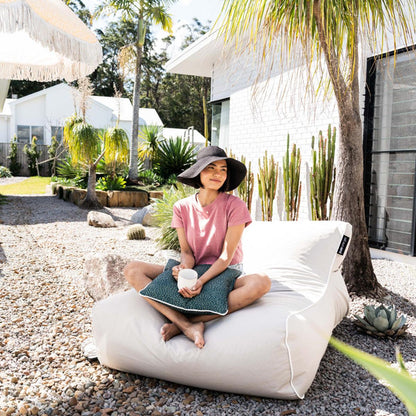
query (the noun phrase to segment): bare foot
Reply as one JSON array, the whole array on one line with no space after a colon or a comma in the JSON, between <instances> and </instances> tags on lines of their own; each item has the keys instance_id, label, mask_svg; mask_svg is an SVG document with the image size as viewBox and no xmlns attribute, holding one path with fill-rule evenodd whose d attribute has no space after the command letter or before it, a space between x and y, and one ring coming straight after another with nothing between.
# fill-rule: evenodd
<instances>
[{"instance_id":1,"label":"bare foot","mask_svg":"<svg viewBox=\"0 0 416 416\"><path fill-rule=\"evenodd\" d=\"M162 340L166 342L168 341L172 338L180 334L182 332L181 331L175 324L171 323L167 323L162 326L160 333L161 332Z\"/></svg>"},{"instance_id":2,"label":"bare foot","mask_svg":"<svg viewBox=\"0 0 416 416\"><path fill-rule=\"evenodd\" d=\"M183 328L182 331L187 337L193 341L198 348L203 348L205 343L203 336L204 332L204 325L203 321L198 323L192 323L188 326Z\"/></svg>"}]
</instances>

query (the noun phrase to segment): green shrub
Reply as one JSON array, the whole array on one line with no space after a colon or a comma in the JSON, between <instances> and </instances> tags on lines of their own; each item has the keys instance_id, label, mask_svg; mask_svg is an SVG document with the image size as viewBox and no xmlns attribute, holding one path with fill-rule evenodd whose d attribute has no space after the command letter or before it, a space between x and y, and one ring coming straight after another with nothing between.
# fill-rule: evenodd
<instances>
[{"instance_id":1,"label":"green shrub","mask_svg":"<svg viewBox=\"0 0 416 416\"><path fill-rule=\"evenodd\" d=\"M0 166L0 178L12 177L12 175L9 169L3 166Z\"/></svg>"},{"instance_id":2,"label":"green shrub","mask_svg":"<svg viewBox=\"0 0 416 416\"><path fill-rule=\"evenodd\" d=\"M143 170L145 171L139 173L138 179L146 185L150 185L159 186L164 182L163 178L161 177L156 173L152 170Z\"/></svg>"},{"instance_id":3,"label":"green shrub","mask_svg":"<svg viewBox=\"0 0 416 416\"><path fill-rule=\"evenodd\" d=\"M163 191L163 198L155 201L153 206L155 210L154 217L158 226L162 229L160 235L156 240L160 248L165 249L170 249L179 251L180 249L179 241L177 236L176 229L171 228L171 224L173 213L173 206L176 201L187 197L195 193L195 189L177 182L176 186L173 186L169 189Z\"/></svg>"},{"instance_id":4,"label":"green shrub","mask_svg":"<svg viewBox=\"0 0 416 416\"><path fill-rule=\"evenodd\" d=\"M57 156L57 151L60 145L56 137L57 136L52 136L51 141L51 145L48 146L48 154L50 159L52 159L48 164L49 173L51 176L55 176L56 172Z\"/></svg>"},{"instance_id":5,"label":"green shrub","mask_svg":"<svg viewBox=\"0 0 416 416\"><path fill-rule=\"evenodd\" d=\"M57 172L58 176L69 179L73 179L77 177L81 177L85 175L86 174L86 170L81 168L79 165L74 165L72 161L71 155L67 155L65 159L59 161L57 167Z\"/></svg>"},{"instance_id":6,"label":"green shrub","mask_svg":"<svg viewBox=\"0 0 416 416\"><path fill-rule=\"evenodd\" d=\"M124 189L126 186L126 181L123 177L119 176L114 177L110 176L105 177L101 178L97 181L96 188L96 189L104 191L113 190L117 190Z\"/></svg>"},{"instance_id":7,"label":"green shrub","mask_svg":"<svg viewBox=\"0 0 416 416\"><path fill-rule=\"evenodd\" d=\"M30 176L40 176L39 173L38 163L41 152L38 150L37 145L37 138L34 136L32 139L31 145L29 147L26 143L22 151L26 154L28 161L29 172Z\"/></svg>"},{"instance_id":8,"label":"green shrub","mask_svg":"<svg viewBox=\"0 0 416 416\"><path fill-rule=\"evenodd\" d=\"M10 171L13 176L18 176L20 172L21 166L21 165L18 161L18 151L17 138L18 137L14 136L10 145L10 149L9 156L7 157L10 161L9 168Z\"/></svg>"},{"instance_id":9,"label":"green shrub","mask_svg":"<svg viewBox=\"0 0 416 416\"><path fill-rule=\"evenodd\" d=\"M176 139L170 139L159 143L159 145L155 155L154 164L154 169L163 179L167 180L173 174L178 175L193 164L196 158L195 154L196 150L196 146L178 136Z\"/></svg>"}]
</instances>

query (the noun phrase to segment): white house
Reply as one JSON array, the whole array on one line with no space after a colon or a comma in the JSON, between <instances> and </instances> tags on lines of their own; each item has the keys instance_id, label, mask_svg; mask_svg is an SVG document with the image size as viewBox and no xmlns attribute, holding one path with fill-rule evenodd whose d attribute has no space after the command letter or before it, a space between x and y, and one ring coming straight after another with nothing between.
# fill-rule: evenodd
<instances>
[{"instance_id":1,"label":"white house","mask_svg":"<svg viewBox=\"0 0 416 416\"><path fill-rule=\"evenodd\" d=\"M16 135L20 143L29 143L33 135L38 138L38 144L50 144L52 135L62 140L62 132L65 119L74 113L75 109L79 110L76 97L76 90L65 83L62 83L32 94L16 99L6 99L3 110L0 114L0 143L8 143ZM89 123L98 128L114 127L118 118L119 124L131 138L132 106L130 100L125 98L91 96L87 107L86 118ZM164 126L155 109L141 108L139 114L139 126L151 125Z\"/></svg>"},{"instance_id":2,"label":"white house","mask_svg":"<svg viewBox=\"0 0 416 416\"><path fill-rule=\"evenodd\" d=\"M249 50L237 53L234 47L225 47L224 42L216 32L211 32L199 39L168 62L166 68L169 72L211 77L212 127L212 143L230 150L238 156L243 155L252 163L253 171L258 171L258 159L264 156L265 149L279 162L280 178L287 137L301 149L302 159L302 198L300 218L310 218L308 187L308 166L311 154L311 138L321 130L326 132L328 125L338 127L338 114L334 97L324 101L322 96L311 96L306 94L306 69L299 72L299 63L284 67L278 64L268 73L259 73L255 58ZM413 50L408 50L402 41L395 65L391 50L378 51L379 58L375 63L374 54L367 46L361 45L360 83L364 132L366 213L368 221L370 244L375 247L412 256L416 256L416 169L416 57ZM283 187L280 179L274 219L283 219ZM256 218L260 217L260 203L255 197L253 210Z\"/></svg>"}]
</instances>

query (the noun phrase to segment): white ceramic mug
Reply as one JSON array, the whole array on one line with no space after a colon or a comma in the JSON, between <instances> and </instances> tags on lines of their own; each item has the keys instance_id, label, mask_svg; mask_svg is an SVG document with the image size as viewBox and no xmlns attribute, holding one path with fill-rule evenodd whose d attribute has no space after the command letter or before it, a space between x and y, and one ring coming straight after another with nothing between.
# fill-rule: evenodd
<instances>
[{"instance_id":1,"label":"white ceramic mug","mask_svg":"<svg viewBox=\"0 0 416 416\"><path fill-rule=\"evenodd\" d=\"M178 274L178 289L181 289L185 287L190 288L192 288L195 284L198 278L198 275L196 271L192 269L181 269Z\"/></svg>"}]
</instances>

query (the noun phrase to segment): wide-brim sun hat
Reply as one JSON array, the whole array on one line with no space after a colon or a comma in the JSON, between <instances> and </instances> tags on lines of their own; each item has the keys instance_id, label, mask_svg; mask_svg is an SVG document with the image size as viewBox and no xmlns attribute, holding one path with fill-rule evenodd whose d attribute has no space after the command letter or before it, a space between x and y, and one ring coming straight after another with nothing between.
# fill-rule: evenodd
<instances>
[{"instance_id":1,"label":"wide-brim sun hat","mask_svg":"<svg viewBox=\"0 0 416 416\"><path fill-rule=\"evenodd\" d=\"M247 170L244 164L237 160L227 156L226 152L218 146L209 146L202 149L198 152L196 162L190 167L177 176L178 181L195 188L200 188L199 175L203 169L209 165L209 164L219 160L226 160L227 164L227 173L228 181L226 182L226 186L224 190L226 192L230 191L238 187L246 175Z\"/></svg>"}]
</instances>

